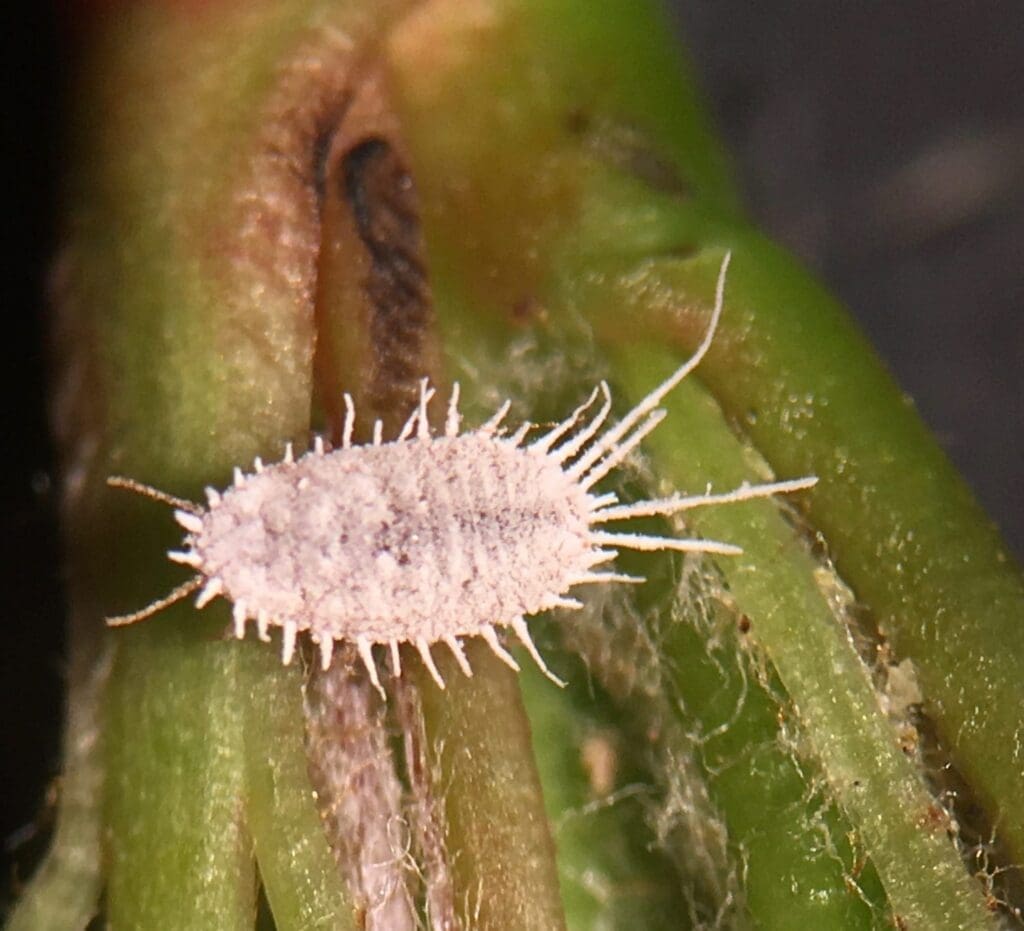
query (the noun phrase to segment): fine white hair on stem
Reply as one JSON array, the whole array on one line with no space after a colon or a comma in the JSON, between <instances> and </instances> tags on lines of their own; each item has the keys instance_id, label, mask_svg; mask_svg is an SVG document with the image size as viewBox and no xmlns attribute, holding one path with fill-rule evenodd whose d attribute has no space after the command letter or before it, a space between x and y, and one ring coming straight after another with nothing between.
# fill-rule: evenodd
<instances>
[{"instance_id":1,"label":"fine white hair on stem","mask_svg":"<svg viewBox=\"0 0 1024 931\"><path fill-rule=\"evenodd\" d=\"M734 504L811 488L813 477L741 486L726 492L671 496L624 503L613 493L592 490L615 470L668 415L659 404L706 356L722 314L728 254L720 268L709 327L693 355L611 427L605 427L613 407L609 387L602 381L582 404L531 443L524 442L533 424L526 421L508 433L501 426L511 407L508 400L477 429L460 433L459 386L454 384L447 402L442 435L432 433L428 411L435 390L422 378L415 405L394 441L385 441L380 419L374 421L371 444L352 444L357 412L351 396L345 393L341 447L330 451L318 435L309 453L296 459L289 443L280 462L266 465L257 456L251 475L236 468L228 489L206 489L206 508L127 478L112 477L109 483L170 505L185 535L181 548L168 551L168 559L194 569L195 577L140 611L108 619L110 626L130 625L193 593L198 608L221 596L232 602L232 632L241 639L253 618L260 641L280 627L282 661L291 662L305 632L318 648L323 669L333 661L335 640L353 643L371 684L383 697L387 695L374 654L374 646L388 646L391 677L402 676L401 644L412 646L428 676L443 690L446 658L467 677L473 673L464 640L477 636L505 666L518 672L519 662L503 643L498 629L508 629L544 675L561 686L565 683L547 666L530 634L527 617L543 610L573 611L583 606L571 590L580 585L639 584L645 580L611 567L621 550L736 555L741 549L730 542L612 530L614 522L653 516L670 517L693 508ZM435 658L431 648L440 644L446 648Z\"/></svg>"}]
</instances>

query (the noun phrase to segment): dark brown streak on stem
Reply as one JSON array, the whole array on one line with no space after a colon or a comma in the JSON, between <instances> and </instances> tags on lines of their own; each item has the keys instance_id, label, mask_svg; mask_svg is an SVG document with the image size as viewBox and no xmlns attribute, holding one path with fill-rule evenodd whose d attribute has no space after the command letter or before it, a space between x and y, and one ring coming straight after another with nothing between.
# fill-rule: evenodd
<instances>
[{"instance_id":1,"label":"dark brown streak on stem","mask_svg":"<svg viewBox=\"0 0 1024 931\"><path fill-rule=\"evenodd\" d=\"M344 158L342 175L344 194L351 204L359 236L370 254L371 265L364 287L373 308L370 330L376 365L370 390L371 403L375 408L389 410L406 406L416 400L409 390L421 372L425 333L433 318L425 264L420 256L423 250L415 191L412 178L395 149L385 138L371 137L351 150Z\"/></svg>"},{"instance_id":2,"label":"dark brown streak on stem","mask_svg":"<svg viewBox=\"0 0 1024 931\"><path fill-rule=\"evenodd\" d=\"M369 65L354 70L349 103L329 142L322 136L318 141L321 234L316 305L317 324L316 377L320 402L333 439L339 440L344 413L342 392L351 392L358 410L356 438L366 441L373 419L383 419L386 436L393 436L416 402L419 379L435 370L437 354L432 332L433 314L415 185L403 150L401 134L378 69Z\"/></svg>"}]
</instances>

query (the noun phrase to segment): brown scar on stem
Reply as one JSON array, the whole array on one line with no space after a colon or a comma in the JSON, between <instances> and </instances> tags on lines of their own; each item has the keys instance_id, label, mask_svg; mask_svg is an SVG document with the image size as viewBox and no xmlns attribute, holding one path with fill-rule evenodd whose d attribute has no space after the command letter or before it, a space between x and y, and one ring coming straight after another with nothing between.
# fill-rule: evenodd
<instances>
[{"instance_id":1,"label":"brown scar on stem","mask_svg":"<svg viewBox=\"0 0 1024 931\"><path fill-rule=\"evenodd\" d=\"M366 291L374 310L371 325L372 342L378 363L371 389L374 401L392 406L394 394L402 388L414 386L424 345L425 332L432 318L430 298L419 230L419 220L411 178L392 144L382 137L371 137L350 151L343 162L345 193L352 207L360 235L371 256L371 269L366 281Z\"/></svg>"},{"instance_id":2,"label":"brown scar on stem","mask_svg":"<svg viewBox=\"0 0 1024 931\"><path fill-rule=\"evenodd\" d=\"M366 64L354 75L349 106L325 148L321 205L321 234L316 302L317 345L314 366L318 394L333 440L339 438L344 415L343 394L347 390L365 415L356 434L365 440L372 420L382 419L385 435L393 435L417 400L419 380L426 374L436 381L439 357L416 188L400 130L379 65Z\"/></svg>"}]
</instances>

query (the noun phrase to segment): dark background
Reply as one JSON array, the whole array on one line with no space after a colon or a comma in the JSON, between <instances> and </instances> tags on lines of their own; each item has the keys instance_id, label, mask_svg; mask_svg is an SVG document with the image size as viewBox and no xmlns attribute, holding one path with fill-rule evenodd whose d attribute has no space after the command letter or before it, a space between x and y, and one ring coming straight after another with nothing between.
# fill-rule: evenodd
<instances>
[{"instance_id":1,"label":"dark background","mask_svg":"<svg viewBox=\"0 0 1024 931\"><path fill-rule=\"evenodd\" d=\"M805 260L845 300L995 519L1001 524L1017 557L1024 553L1024 94L1024 12L1018 0L973 4L917 0L888 3L799 2L754 4L747 0L678 0L672 6L704 87L710 108L732 153L752 213L761 225ZM43 290L47 263L53 250L56 185L63 159L58 128L65 59L47 3L5 4L3 35L5 204L4 320L9 327L3 367L8 424L4 432L2 559L5 637L0 656L1 860L30 860L33 824L42 807L44 789L57 769L63 657L62 597L45 411Z\"/></svg>"},{"instance_id":2,"label":"dark background","mask_svg":"<svg viewBox=\"0 0 1024 931\"><path fill-rule=\"evenodd\" d=\"M775 239L802 257L849 307L1005 535L1019 559L1024 553L1024 6L1016 0L976 3L899 0L884 3L812 2L752 3L747 0L674 0L672 7L724 140L734 157L740 185L753 216Z\"/></svg>"}]
</instances>

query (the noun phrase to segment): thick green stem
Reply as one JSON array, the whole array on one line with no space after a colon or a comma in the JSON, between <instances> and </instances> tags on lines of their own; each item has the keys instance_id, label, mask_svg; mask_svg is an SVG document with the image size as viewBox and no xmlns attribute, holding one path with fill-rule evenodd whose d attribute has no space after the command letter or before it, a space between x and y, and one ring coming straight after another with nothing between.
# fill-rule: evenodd
<instances>
[{"instance_id":1,"label":"thick green stem","mask_svg":"<svg viewBox=\"0 0 1024 931\"><path fill-rule=\"evenodd\" d=\"M480 640L473 640L466 650L475 675L466 679L450 657L439 657L439 667L448 684L443 693L420 667L417 671L431 756L431 778L437 798L441 799L445 818L445 842L451 874L454 906L461 927L499 931L565 928L554 851L531 750L531 736L516 677Z\"/></svg>"},{"instance_id":2,"label":"thick green stem","mask_svg":"<svg viewBox=\"0 0 1024 931\"><path fill-rule=\"evenodd\" d=\"M246 768L246 817L264 887L277 931L300 931L319 928L346 931L357 928L356 910L325 837L315 794L310 783L304 732L303 676L301 669L282 667L277 656L258 643L246 644L239 661L245 673L248 692L240 696L244 710L244 748Z\"/></svg>"},{"instance_id":3,"label":"thick green stem","mask_svg":"<svg viewBox=\"0 0 1024 931\"><path fill-rule=\"evenodd\" d=\"M107 851L107 919L111 928L249 928L255 913L256 876L244 820L243 714L237 693L237 651L196 639L210 637L210 627L197 621L191 609L169 609L163 618L170 623L124 632L111 689L106 730L109 747L106 795ZM145 864L145 881L140 881L139 864Z\"/></svg>"}]
</instances>

